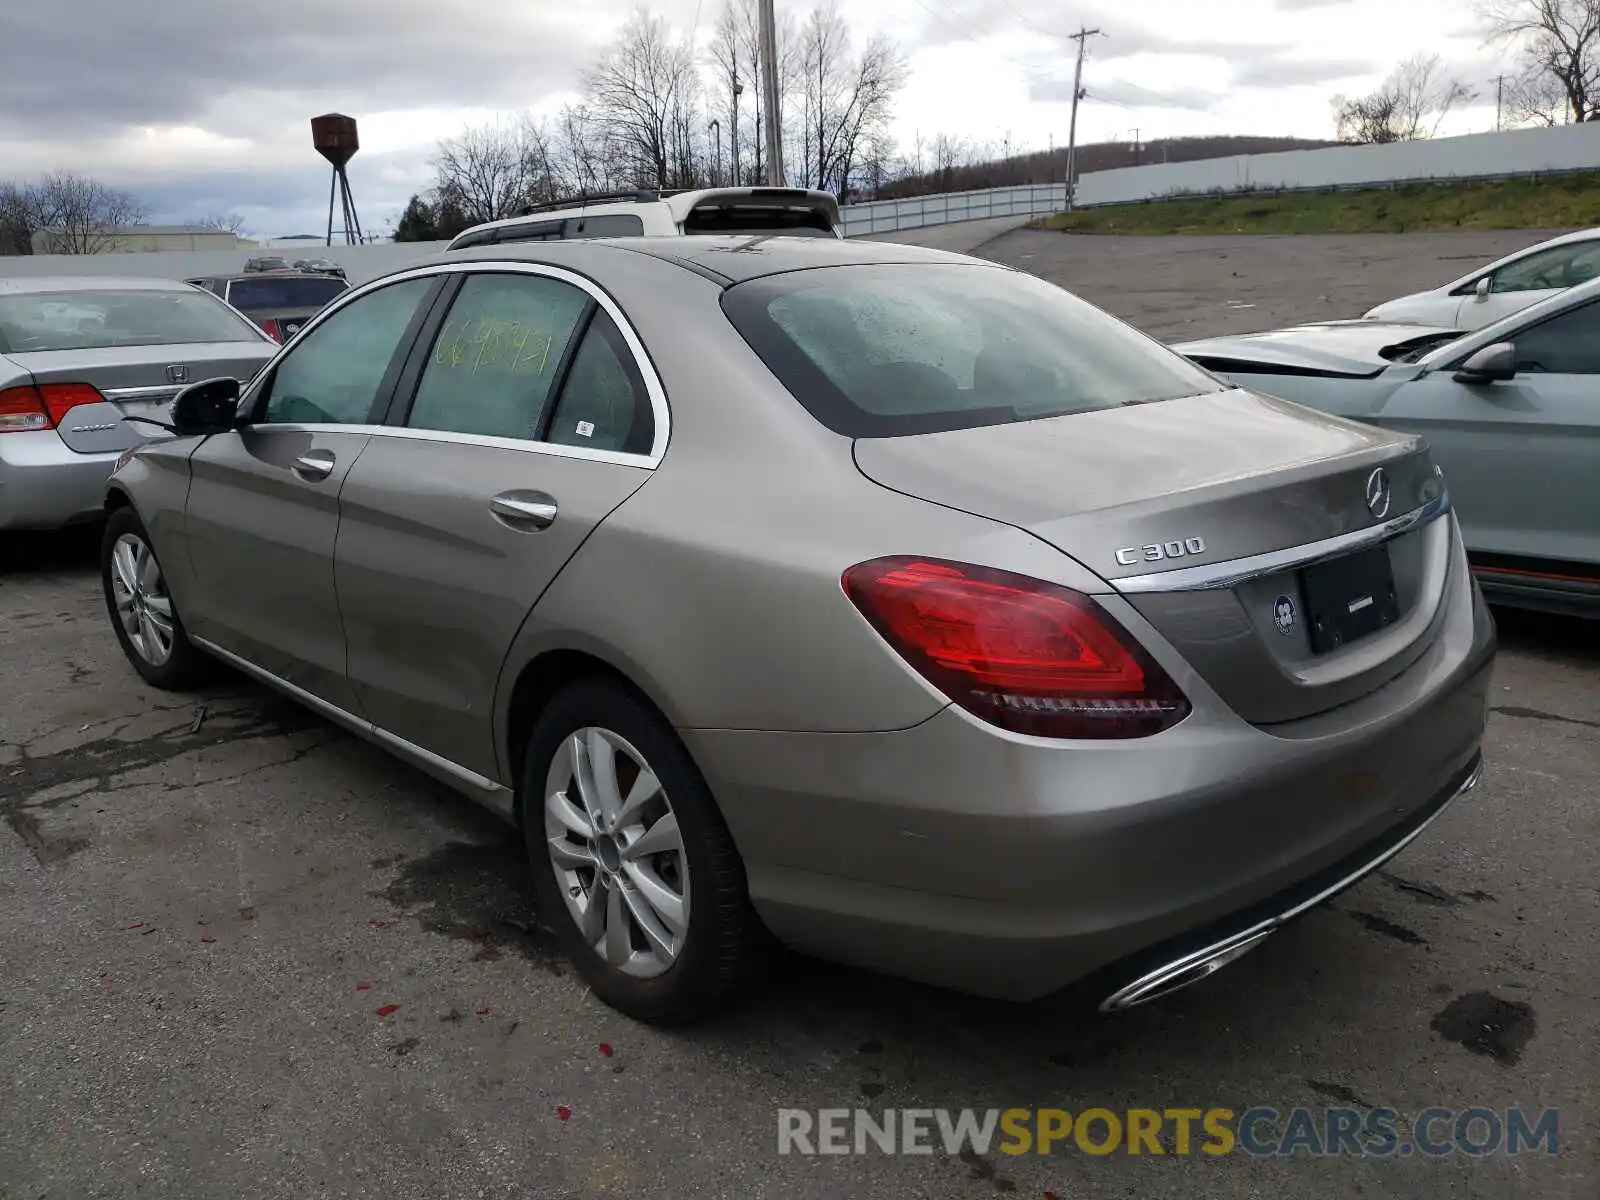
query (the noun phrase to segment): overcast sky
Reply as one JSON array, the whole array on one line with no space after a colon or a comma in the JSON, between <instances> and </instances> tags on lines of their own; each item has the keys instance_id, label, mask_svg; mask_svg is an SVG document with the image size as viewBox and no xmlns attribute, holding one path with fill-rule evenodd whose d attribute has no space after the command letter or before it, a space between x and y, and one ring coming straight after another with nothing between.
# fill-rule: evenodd
<instances>
[{"instance_id":1,"label":"overcast sky","mask_svg":"<svg viewBox=\"0 0 1600 1200\"><path fill-rule=\"evenodd\" d=\"M245 216L250 233L276 235L319 230L326 220L327 170L310 148L309 116L334 109L359 118L362 150L351 167L352 188L365 226L382 228L430 178L428 161L439 138L496 112L553 110L572 95L578 73L637 5L634 0L277 0L267 5L228 0L51 0L0 5L0 178L66 167L126 186L146 204L152 220L174 221L227 211ZM1037 149L1065 141L1072 70L1070 32L1081 21L1109 35L1092 40L1079 123L1081 141L1227 133L1330 137L1330 96L1371 90L1395 63L1419 51L1440 52L1487 101L1455 115L1442 133L1491 129L1496 56L1482 45L1464 0L1045 0L838 0L856 36L886 30L906 48L913 74L897 106L896 133L905 143L939 134ZM658 0L649 6L704 47L722 0ZM777 0L778 8L806 12L811 0Z\"/></svg>"}]
</instances>

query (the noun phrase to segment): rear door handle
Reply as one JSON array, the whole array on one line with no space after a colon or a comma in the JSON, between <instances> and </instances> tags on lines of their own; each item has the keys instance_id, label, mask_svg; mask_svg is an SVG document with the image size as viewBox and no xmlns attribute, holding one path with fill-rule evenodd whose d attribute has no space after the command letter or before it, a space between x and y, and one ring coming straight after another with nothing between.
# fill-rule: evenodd
<instances>
[{"instance_id":1,"label":"rear door handle","mask_svg":"<svg viewBox=\"0 0 1600 1200\"><path fill-rule=\"evenodd\" d=\"M293 465L294 472L305 480L314 482L327 478L332 472L336 463L336 458L331 452L324 450L312 450L296 459Z\"/></svg>"},{"instance_id":2,"label":"rear door handle","mask_svg":"<svg viewBox=\"0 0 1600 1200\"><path fill-rule=\"evenodd\" d=\"M543 530L552 525L558 514L558 506L554 498L542 491L506 491L492 498L489 505L491 512L506 525L522 530Z\"/></svg>"}]
</instances>

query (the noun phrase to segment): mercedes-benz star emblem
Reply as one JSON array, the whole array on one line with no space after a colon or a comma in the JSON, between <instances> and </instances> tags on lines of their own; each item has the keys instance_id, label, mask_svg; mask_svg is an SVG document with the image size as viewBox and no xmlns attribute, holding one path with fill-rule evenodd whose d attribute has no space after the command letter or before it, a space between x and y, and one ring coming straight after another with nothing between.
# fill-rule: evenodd
<instances>
[{"instance_id":1,"label":"mercedes-benz star emblem","mask_svg":"<svg viewBox=\"0 0 1600 1200\"><path fill-rule=\"evenodd\" d=\"M1377 468L1368 476L1365 488L1365 498L1368 509L1375 519L1383 519L1388 513L1391 503L1391 487L1389 478L1384 468Z\"/></svg>"}]
</instances>

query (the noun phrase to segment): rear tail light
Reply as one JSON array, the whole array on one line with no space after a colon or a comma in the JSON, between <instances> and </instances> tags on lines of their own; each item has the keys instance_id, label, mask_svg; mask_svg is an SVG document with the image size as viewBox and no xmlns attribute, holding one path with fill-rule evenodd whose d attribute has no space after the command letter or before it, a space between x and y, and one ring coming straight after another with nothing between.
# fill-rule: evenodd
<instances>
[{"instance_id":1,"label":"rear tail light","mask_svg":"<svg viewBox=\"0 0 1600 1200\"><path fill-rule=\"evenodd\" d=\"M51 383L34 386L23 386L0 390L0 433L50 429L55 428L70 410L80 405L103 403L105 398L92 385L77 383Z\"/></svg>"},{"instance_id":2,"label":"rear tail light","mask_svg":"<svg viewBox=\"0 0 1600 1200\"><path fill-rule=\"evenodd\" d=\"M1146 737L1175 725L1191 711L1187 698L1142 647L1088 596L1043 581L1002 571L934 559L900 556L873 560L850 568L841 579L845 593L879 634L923 677L967 711L998 727L1035 736L1081 739Z\"/></svg>"},{"instance_id":3,"label":"rear tail light","mask_svg":"<svg viewBox=\"0 0 1600 1200\"><path fill-rule=\"evenodd\" d=\"M259 327L276 342L282 343L284 339L282 327L277 319L269 318L264 318L258 321Z\"/></svg>"}]
</instances>

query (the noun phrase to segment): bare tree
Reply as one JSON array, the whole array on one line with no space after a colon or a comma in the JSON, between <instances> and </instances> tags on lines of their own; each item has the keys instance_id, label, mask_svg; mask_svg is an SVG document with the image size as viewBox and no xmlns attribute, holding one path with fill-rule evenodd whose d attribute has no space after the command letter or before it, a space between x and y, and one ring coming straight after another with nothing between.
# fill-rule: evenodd
<instances>
[{"instance_id":1,"label":"bare tree","mask_svg":"<svg viewBox=\"0 0 1600 1200\"><path fill-rule=\"evenodd\" d=\"M552 167L549 137L541 125L525 115L513 119L469 127L440 143L434 161L438 193L456 207L470 224L512 217L530 204L554 199L558 187Z\"/></svg>"},{"instance_id":2,"label":"bare tree","mask_svg":"<svg viewBox=\"0 0 1600 1200\"><path fill-rule=\"evenodd\" d=\"M1572 118L1567 94L1559 79L1541 68L1534 66L1525 69L1518 75L1506 81L1503 99L1503 119L1511 126L1536 126L1551 127L1565 123Z\"/></svg>"},{"instance_id":3,"label":"bare tree","mask_svg":"<svg viewBox=\"0 0 1600 1200\"><path fill-rule=\"evenodd\" d=\"M693 145L695 131L686 115L694 103L697 79L689 47L673 40L664 20L641 11L636 14L600 59L583 77L586 100L597 121L623 158L634 186L669 187L681 177L685 165L686 147Z\"/></svg>"},{"instance_id":4,"label":"bare tree","mask_svg":"<svg viewBox=\"0 0 1600 1200\"><path fill-rule=\"evenodd\" d=\"M1525 66L1519 83L1534 101L1533 117L1538 118L1548 110L1541 101L1557 87L1563 99L1566 118L1576 122L1600 119L1600 0L1488 0L1479 8L1489 43L1518 50Z\"/></svg>"},{"instance_id":5,"label":"bare tree","mask_svg":"<svg viewBox=\"0 0 1600 1200\"><path fill-rule=\"evenodd\" d=\"M902 52L884 37L875 37L858 56L852 53L850 29L831 0L809 14L801 30L798 71L802 127L800 131L802 182L817 188L833 190L846 200L852 175L869 139L885 128L892 113L893 99L905 82L907 67Z\"/></svg>"},{"instance_id":6,"label":"bare tree","mask_svg":"<svg viewBox=\"0 0 1600 1200\"><path fill-rule=\"evenodd\" d=\"M951 185L952 177L957 169L969 165L973 160L971 147L962 139L942 133L935 137L928 148L931 161L931 172L937 180L941 190L948 190Z\"/></svg>"},{"instance_id":7,"label":"bare tree","mask_svg":"<svg viewBox=\"0 0 1600 1200\"><path fill-rule=\"evenodd\" d=\"M1472 100L1476 92L1447 72L1440 54L1418 54L1399 64L1373 94L1353 99L1334 97L1338 136L1343 142L1384 143L1420 140L1434 136L1447 114Z\"/></svg>"},{"instance_id":8,"label":"bare tree","mask_svg":"<svg viewBox=\"0 0 1600 1200\"><path fill-rule=\"evenodd\" d=\"M196 227L219 232L229 233L237 237L241 234L246 222L244 217L235 213L226 213L204 217L194 222Z\"/></svg>"},{"instance_id":9,"label":"bare tree","mask_svg":"<svg viewBox=\"0 0 1600 1200\"><path fill-rule=\"evenodd\" d=\"M33 251L32 240L34 215L30 196L26 187L13 182L0 182L0 256L30 255Z\"/></svg>"},{"instance_id":10,"label":"bare tree","mask_svg":"<svg viewBox=\"0 0 1600 1200\"><path fill-rule=\"evenodd\" d=\"M94 254L112 250L124 234L143 220L144 210L129 193L72 172L54 172L21 189L24 216L29 228L30 242L35 233L41 234L48 253L67 254Z\"/></svg>"}]
</instances>

